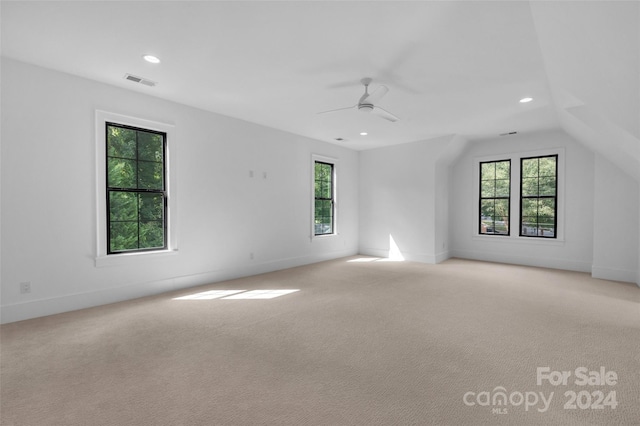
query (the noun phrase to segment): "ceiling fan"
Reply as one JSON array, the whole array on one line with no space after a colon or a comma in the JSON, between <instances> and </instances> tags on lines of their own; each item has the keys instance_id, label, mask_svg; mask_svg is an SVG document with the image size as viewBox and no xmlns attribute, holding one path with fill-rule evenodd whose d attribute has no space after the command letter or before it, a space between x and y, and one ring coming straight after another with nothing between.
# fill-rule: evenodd
<instances>
[{"instance_id":1,"label":"ceiling fan","mask_svg":"<svg viewBox=\"0 0 640 426\"><path fill-rule=\"evenodd\" d=\"M394 122L400 119L393 114L378 106L376 104L389 90L386 86L380 85L373 93L369 94L368 87L372 80L371 78L363 78L361 81L365 88L365 92L360 98L357 104L352 106L320 112L317 114L321 114L357 108L359 111L374 114L384 119Z\"/></svg>"}]
</instances>

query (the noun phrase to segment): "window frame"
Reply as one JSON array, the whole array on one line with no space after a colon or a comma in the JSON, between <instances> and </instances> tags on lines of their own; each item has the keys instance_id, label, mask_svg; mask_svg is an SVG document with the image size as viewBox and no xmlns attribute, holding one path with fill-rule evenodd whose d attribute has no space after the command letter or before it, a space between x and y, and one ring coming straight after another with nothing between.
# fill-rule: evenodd
<instances>
[{"instance_id":1,"label":"window frame","mask_svg":"<svg viewBox=\"0 0 640 426\"><path fill-rule=\"evenodd\" d=\"M510 152L499 154L473 157L474 200L472 205L473 215L469 224L473 240L480 241L486 241L490 240L500 244L508 244L547 245L565 245L565 147L555 147L537 150ZM520 183L521 169L520 158L526 158L543 157L557 155L556 165L557 169L556 184L556 238L534 236L520 237L520 229L516 232L511 232L509 236L503 235L503 238L493 238L493 234L480 234L478 220L480 216L480 163L511 159L511 188L510 195L513 200L519 200L521 193ZM520 202L510 202L510 219L517 218L517 225L520 226Z\"/></svg>"},{"instance_id":2,"label":"window frame","mask_svg":"<svg viewBox=\"0 0 640 426\"><path fill-rule=\"evenodd\" d=\"M550 154L548 155L526 157L520 157L520 163L519 184L520 188L519 195L519 237L532 238L557 239L558 231L558 182L559 178L558 167L559 163L558 158L558 154ZM524 160L541 159L543 158L555 158L555 195L551 196L546 195L542 197L539 193L537 197L531 196L524 196L523 193L524 176L522 172ZM543 199L554 199L554 236L534 235L522 234L523 224L523 199L534 199L538 200ZM540 178L539 169L538 170L538 182Z\"/></svg>"},{"instance_id":3,"label":"window frame","mask_svg":"<svg viewBox=\"0 0 640 426\"><path fill-rule=\"evenodd\" d=\"M129 253L136 253L154 251L162 251L167 249L168 231L167 213L168 207L168 198L166 180L167 136L166 132L157 131L113 122L106 122L104 127L105 131L105 142L106 194L106 231L107 255L111 255ZM162 189L129 188L115 187L109 186L109 177L108 162L111 157L108 153L109 147L109 140L108 133L110 127L114 127L159 135L162 137ZM163 199L162 228L163 226L163 243L161 247L156 247L140 248L128 250L112 250L111 245L111 241L112 231L111 226L112 222L110 213L111 211L111 194L115 192L120 192L135 193L136 195L145 194L161 194ZM140 161L138 155L139 149L136 140L136 167ZM138 205L137 212L137 216L138 228L140 225L140 209ZM140 233L138 230L138 246L140 239Z\"/></svg>"},{"instance_id":4,"label":"window frame","mask_svg":"<svg viewBox=\"0 0 640 426\"><path fill-rule=\"evenodd\" d=\"M95 267L102 267L129 264L171 256L178 254L178 216L177 169L177 148L175 126L169 123L156 121L100 110L95 110L95 214ZM163 249L147 249L139 251L127 251L108 254L107 207L107 150L106 127L107 123L114 123L118 125L136 128L166 134L164 166L166 201L165 213L166 229L165 235L166 243Z\"/></svg>"},{"instance_id":5,"label":"window frame","mask_svg":"<svg viewBox=\"0 0 640 426\"><path fill-rule=\"evenodd\" d=\"M492 236L509 237L511 234L512 225L511 216L511 198L512 190L511 192L512 178L512 162L510 158L505 159L485 161L479 161L479 178L478 176L479 184L478 188L479 194L479 198L478 213L477 217L478 221L478 234L485 236ZM509 162L509 195L505 197L483 197L482 192L482 168L483 164L499 163L502 162ZM506 234L492 233L482 233L482 204L484 200L501 200L506 198L508 206L508 220L509 224ZM495 222L495 214L494 216L494 224ZM496 181L495 177L493 180Z\"/></svg>"},{"instance_id":6,"label":"window frame","mask_svg":"<svg viewBox=\"0 0 640 426\"><path fill-rule=\"evenodd\" d=\"M337 159L320 155L313 154L311 164L311 227L310 231L311 239L324 238L330 237L338 235L338 204L337 177L338 163ZM328 233L316 234L315 227L315 204L316 200L315 191L315 163L328 164L332 166L331 194L332 196L332 232Z\"/></svg>"}]
</instances>

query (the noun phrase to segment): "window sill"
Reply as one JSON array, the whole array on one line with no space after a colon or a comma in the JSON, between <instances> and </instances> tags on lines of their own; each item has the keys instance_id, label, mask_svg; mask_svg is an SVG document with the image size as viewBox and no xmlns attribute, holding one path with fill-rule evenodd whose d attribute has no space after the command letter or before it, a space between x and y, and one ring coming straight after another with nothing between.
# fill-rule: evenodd
<instances>
[{"instance_id":1,"label":"window sill","mask_svg":"<svg viewBox=\"0 0 640 426\"><path fill-rule=\"evenodd\" d=\"M332 234L327 234L313 235L312 237L312 241L318 239L325 239L338 236L338 233L334 233Z\"/></svg>"},{"instance_id":2,"label":"window sill","mask_svg":"<svg viewBox=\"0 0 640 426\"><path fill-rule=\"evenodd\" d=\"M166 258L168 256L178 255L178 249L174 250L168 250L145 252L127 253L99 256L95 258L95 267L104 267L120 265L132 264L144 261L162 259Z\"/></svg>"}]
</instances>

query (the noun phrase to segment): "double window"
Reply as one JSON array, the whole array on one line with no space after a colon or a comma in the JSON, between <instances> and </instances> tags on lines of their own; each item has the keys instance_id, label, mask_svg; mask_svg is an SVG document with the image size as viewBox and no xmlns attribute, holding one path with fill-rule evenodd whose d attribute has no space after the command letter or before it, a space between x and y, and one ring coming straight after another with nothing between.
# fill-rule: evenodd
<instances>
[{"instance_id":1,"label":"double window","mask_svg":"<svg viewBox=\"0 0 640 426\"><path fill-rule=\"evenodd\" d=\"M166 133L127 126L108 122L106 126L106 186L107 254L167 249L167 198L165 178Z\"/></svg>"},{"instance_id":2,"label":"double window","mask_svg":"<svg viewBox=\"0 0 640 426\"><path fill-rule=\"evenodd\" d=\"M330 235L335 234L335 165L329 162L316 160L314 162L314 216L313 221L314 231L314 235Z\"/></svg>"},{"instance_id":3,"label":"double window","mask_svg":"<svg viewBox=\"0 0 640 426\"><path fill-rule=\"evenodd\" d=\"M478 233L482 235L498 235L509 236L511 231L512 204L511 200L512 192L516 191L519 201L515 215L519 220L519 237L557 238L558 216L558 154L541 156L520 158L515 172L512 167L511 159L506 159L494 161L480 162L479 169L480 175ZM512 191L512 174L520 184Z\"/></svg>"}]
</instances>

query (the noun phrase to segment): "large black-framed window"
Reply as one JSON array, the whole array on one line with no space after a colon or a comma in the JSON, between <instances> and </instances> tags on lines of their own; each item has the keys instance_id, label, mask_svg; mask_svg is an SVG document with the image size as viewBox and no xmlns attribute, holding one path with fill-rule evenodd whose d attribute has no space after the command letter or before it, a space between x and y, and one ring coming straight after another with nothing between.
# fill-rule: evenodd
<instances>
[{"instance_id":1,"label":"large black-framed window","mask_svg":"<svg viewBox=\"0 0 640 426\"><path fill-rule=\"evenodd\" d=\"M160 250L167 249L167 213L166 168L166 133L108 122L106 126L106 186L107 254Z\"/></svg>"},{"instance_id":2,"label":"large black-framed window","mask_svg":"<svg viewBox=\"0 0 640 426\"><path fill-rule=\"evenodd\" d=\"M334 164L321 161L314 161L314 195L315 199L314 218L314 234L317 236L334 234L335 230L335 199Z\"/></svg>"},{"instance_id":3,"label":"large black-framed window","mask_svg":"<svg viewBox=\"0 0 640 426\"><path fill-rule=\"evenodd\" d=\"M528 237L557 238L557 224L558 208L557 204L558 172L558 155L548 155L536 157L521 158L520 207L520 236Z\"/></svg>"},{"instance_id":4,"label":"large black-framed window","mask_svg":"<svg viewBox=\"0 0 640 426\"><path fill-rule=\"evenodd\" d=\"M484 235L510 235L510 196L511 174L511 161L508 159L498 161L480 162L480 200L479 219L478 224L479 228L478 233Z\"/></svg>"}]
</instances>

